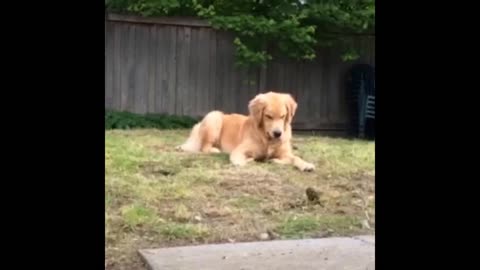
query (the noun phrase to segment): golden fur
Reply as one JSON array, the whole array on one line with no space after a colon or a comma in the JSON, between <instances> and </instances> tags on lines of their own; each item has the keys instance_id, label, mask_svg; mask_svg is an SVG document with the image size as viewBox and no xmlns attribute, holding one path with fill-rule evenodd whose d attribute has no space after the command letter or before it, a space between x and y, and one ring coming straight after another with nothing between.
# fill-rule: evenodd
<instances>
[{"instance_id":1,"label":"golden fur","mask_svg":"<svg viewBox=\"0 0 480 270\"><path fill-rule=\"evenodd\" d=\"M303 160L293 154L290 140L292 135L291 124L297 108L297 104L290 94L269 92L258 95L248 103L249 115L231 114L225 114L220 111L213 111L209 113L197 124L193 128L188 139L179 149L189 152L215 153L222 152L230 153L230 160L233 165L242 166L253 160L269 160L281 164L291 164L303 171L311 171L315 169L314 165Z\"/></svg>"}]
</instances>

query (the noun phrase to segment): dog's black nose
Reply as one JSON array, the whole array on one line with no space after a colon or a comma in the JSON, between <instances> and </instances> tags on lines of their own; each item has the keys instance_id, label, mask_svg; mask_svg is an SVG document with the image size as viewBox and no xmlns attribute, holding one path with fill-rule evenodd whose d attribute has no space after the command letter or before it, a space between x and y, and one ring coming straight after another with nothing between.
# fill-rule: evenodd
<instances>
[{"instance_id":1,"label":"dog's black nose","mask_svg":"<svg viewBox=\"0 0 480 270\"><path fill-rule=\"evenodd\" d=\"M273 132L274 137L278 138L279 137L282 135L282 132L277 130Z\"/></svg>"}]
</instances>

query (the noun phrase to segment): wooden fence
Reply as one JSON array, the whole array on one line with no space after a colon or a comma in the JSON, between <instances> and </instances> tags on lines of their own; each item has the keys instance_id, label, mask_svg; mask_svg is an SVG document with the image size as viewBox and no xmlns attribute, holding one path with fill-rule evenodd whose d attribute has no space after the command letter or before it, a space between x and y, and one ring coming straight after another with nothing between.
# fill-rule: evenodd
<instances>
[{"instance_id":1,"label":"wooden fence","mask_svg":"<svg viewBox=\"0 0 480 270\"><path fill-rule=\"evenodd\" d=\"M283 59L275 60L264 69L256 68L244 69L234 67L234 48L231 34L212 29L205 21L189 18L160 18L150 19L112 14L108 14L106 20L106 65L105 108L140 113L161 113L196 116L201 116L214 109L230 112L247 113L247 102L258 93L270 89L293 94L299 105L294 124L294 129L315 130L344 130L348 122L348 110L345 98L345 87L347 70L355 63L341 62L339 49L333 48L323 49L318 52L316 60L309 62L299 62ZM372 37L359 40L358 45L363 53L362 59L355 61L375 65L375 41Z\"/></svg>"}]
</instances>

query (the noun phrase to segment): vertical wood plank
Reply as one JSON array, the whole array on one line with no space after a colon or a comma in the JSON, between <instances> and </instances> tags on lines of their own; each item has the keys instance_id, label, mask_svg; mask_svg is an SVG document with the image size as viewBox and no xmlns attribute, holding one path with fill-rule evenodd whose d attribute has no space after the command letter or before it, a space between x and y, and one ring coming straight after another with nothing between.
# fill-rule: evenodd
<instances>
[{"instance_id":1,"label":"vertical wood plank","mask_svg":"<svg viewBox=\"0 0 480 270\"><path fill-rule=\"evenodd\" d=\"M155 112L161 114L168 112L168 107L167 103L168 99L168 85L166 84L167 76L168 63L166 59L166 54L168 54L168 48L166 43L169 42L166 38L165 31L165 27L155 25L154 30L156 38L154 49L155 51L155 101Z\"/></svg>"},{"instance_id":2,"label":"vertical wood plank","mask_svg":"<svg viewBox=\"0 0 480 270\"><path fill-rule=\"evenodd\" d=\"M234 109L233 107L234 112L239 113L243 113L242 110L243 108L242 103L244 100L246 95L246 91L248 90L249 81L248 74L246 74L246 71L244 67L240 67L236 66L238 67L234 67L233 73L236 75L233 80L233 86L232 84L233 91L232 96L231 98L234 103Z\"/></svg>"},{"instance_id":3,"label":"vertical wood plank","mask_svg":"<svg viewBox=\"0 0 480 270\"><path fill-rule=\"evenodd\" d=\"M244 111L245 109L246 114L248 114L248 105L249 101L255 97L259 92L259 90L263 88L261 87L260 86L260 79L261 81L260 75L261 71L259 67L255 68L251 68L249 71L249 77L253 79L255 79L255 84L251 85L251 86L248 93L247 98L244 104L243 105ZM266 77L263 80L263 87L265 87L266 81ZM263 69L264 74L262 75L266 76L266 70L267 69Z\"/></svg>"},{"instance_id":4,"label":"vertical wood plank","mask_svg":"<svg viewBox=\"0 0 480 270\"><path fill-rule=\"evenodd\" d=\"M310 86L310 80L309 82L310 73L308 72L304 72L300 74L301 78L299 83L296 85L294 90L291 91L294 93L292 93L296 100L298 105L297 111L293 123L295 127L296 123L300 123L304 122L308 111L308 104L305 102L308 102L308 98L305 94L309 88ZM296 76L296 80L299 80L299 76Z\"/></svg>"},{"instance_id":5,"label":"vertical wood plank","mask_svg":"<svg viewBox=\"0 0 480 270\"><path fill-rule=\"evenodd\" d=\"M210 62L209 55L210 39L209 30L205 28L198 29L197 44L197 60L198 64L197 65L196 81L197 83L196 92L197 101L196 116L202 116L206 114L209 110L208 103L208 99L210 96L209 82L208 81L210 77L209 70Z\"/></svg>"},{"instance_id":6,"label":"vertical wood plank","mask_svg":"<svg viewBox=\"0 0 480 270\"><path fill-rule=\"evenodd\" d=\"M190 56L188 60L189 64L188 65L188 82L185 93L187 97L196 97L194 98L188 98L184 99L185 109L186 107L184 114L190 116L199 116L200 114L199 110L200 96L203 94L199 92L199 86L201 78L199 78L199 59L200 61L199 52L199 30L197 27L190 30L190 39L189 54Z\"/></svg>"},{"instance_id":7,"label":"vertical wood plank","mask_svg":"<svg viewBox=\"0 0 480 270\"><path fill-rule=\"evenodd\" d=\"M225 106L225 110L230 113L234 113L236 110L236 105L234 93L235 92L234 85L234 81L235 79L233 61L234 61L233 48L231 38L231 36L228 32L225 36L225 55L223 56L224 60L224 79L225 79L224 83L225 87L223 91L225 91L223 97L224 97L223 101Z\"/></svg>"},{"instance_id":8,"label":"vertical wood plank","mask_svg":"<svg viewBox=\"0 0 480 270\"><path fill-rule=\"evenodd\" d=\"M167 79L164 86L168 87L168 98L165 99L167 105L168 110L167 110L169 114L175 114L179 111L177 108L177 80L178 60L177 44L179 44L177 37L177 27L173 27L167 26L165 33L168 38L167 42L168 50L166 54L167 61L166 70Z\"/></svg>"},{"instance_id":9,"label":"vertical wood plank","mask_svg":"<svg viewBox=\"0 0 480 270\"><path fill-rule=\"evenodd\" d=\"M321 82L321 88L322 86L320 105L321 103L320 110L321 114L320 119L321 119L320 123L325 125L329 123L328 118L328 93L330 89L331 72L330 67L330 61L329 56L330 50L328 49L323 49L322 52L321 63L323 78L325 78L326 79Z\"/></svg>"},{"instance_id":10,"label":"vertical wood plank","mask_svg":"<svg viewBox=\"0 0 480 270\"><path fill-rule=\"evenodd\" d=\"M322 121L322 111L325 110L323 102L324 98L324 93L326 90L323 84L323 80L328 80L329 78L324 76L324 68L323 61L324 57L323 53L319 53L314 61L312 61L308 71L309 73L309 88L304 90L307 92L313 92L311 104L308 105L313 108L309 108L309 112L314 119L321 125ZM305 119L308 121L308 114Z\"/></svg>"},{"instance_id":11,"label":"vertical wood plank","mask_svg":"<svg viewBox=\"0 0 480 270\"><path fill-rule=\"evenodd\" d=\"M126 73L127 83L126 107L125 109L131 112L135 112L134 104L135 94L134 96L135 90L135 63L136 59L135 48L136 44L135 43L135 38L136 32L135 25L128 25L128 32L127 36L128 40L125 56L127 61L125 72Z\"/></svg>"},{"instance_id":12,"label":"vertical wood plank","mask_svg":"<svg viewBox=\"0 0 480 270\"><path fill-rule=\"evenodd\" d=\"M216 99L218 94L221 90L217 88L216 81L217 83L217 62L218 64L217 57L217 32L210 29L209 32L209 60L210 58L209 65L209 91L210 95L208 97L208 111L217 109Z\"/></svg>"},{"instance_id":13,"label":"vertical wood plank","mask_svg":"<svg viewBox=\"0 0 480 270\"><path fill-rule=\"evenodd\" d=\"M277 85L278 89L277 91L283 92L285 91L285 87L284 83L286 74L284 65L280 59L277 66L278 68Z\"/></svg>"},{"instance_id":14,"label":"vertical wood plank","mask_svg":"<svg viewBox=\"0 0 480 270\"><path fill-rule=\"evenodd\" d=\"M124 39L125 31L126 27L122 24L115 23L111 23L114 28L114 46L112 47L113 51L113 61L111 62L113 71L113 98L112 103L113 101L113 107L116 110L122 110L122 79L123 81L121 70L122 61L122 57L121 53L124 48L125 44Z\"/></svg>"},{"instance_id":15,"label":"vertical wood plank","mask_svg":"<svg viewBox=\"0 0 480 270\"><path fill-rule=\"evenodd\" d=\"M190 68L189 67L191 35L191 29L188 27L179 27L177 34L178 43L177 50L178 61L177 78L176 113L176 114L181 115L186 115L191 109L187 101L186 97L188 97L188 89L190 82L189 72Z\"/></svg>"},{"instance_id":16,"label":"vertical wood plank","mask_svg":"<svg viewBox=\"0 0 480 270\"><path fill-rule=\"evenodd\" d=\"M134 67L136 58L135 55L135 25L127 24L125 31L125 43L123 55L123 60L126 64L122 66L122 110L126 110L134 113L134 96L135 88L134 90L135 82L135 72Z\"/></svg>"},{"instance_id":17,"label":"vertical wood plank","mask_svg":"<svg viewBox=\"0 0 480 270\"><path fill-rule=\"evenodd\" d=\"M114 35L115 27L112 23L106 22L105 48L106 52L105 55L106 59L105 64L105 107L109 109L116 109L113 102L115 94L114 91L114 58L115 60L114 53L115 47L116 47Z\"/></svg>"},{"instance_id":18,"label":"vertical wood plank","mask_svg":"<svg viewBox=\"0 0 480 270\"><path fill-rule=\"evenodd\" d=\"M150 40L148 44L148 52L147 59L149 67L148 68L148 88L147 113L156 113L155 106L155 89L156 79L159 78L156 71L156 51L157 53L156 47L158 47L156 25L151 25L148 30L149 30L148 34Z\"/></svg>"},{"instance_id":19,"label":"vertical wood plank","mask_svg":"<svg viewBox=\"0 0 480 270\"><path fill-rule=\"evenodd\" d=\"M341 62L340 64L341 59L336 55L340 55L341 52L339 50L335 50L334 57L331 61L332 61L332 65L330 66L331 72L329 98L328 96L329 104L329 112L328 117L330 121L330 124L338 124L339 118L339 106L340 104L339 95L341 87L341 80L340 76L341 68L340 69Z\"/></svg>"},{"instance_id":20,"label":"vertical wood plank","mask_svg":"<svg viewBox=\"0 0 480 270\"><path fill-rule=\"evenodd\" d=\"M310 74L308 71L304 71L305 65L304 63L300 63L297 68L299 69L296 73L294 87L292 93L298 104L296 116L294 117L293 124L300 122L304 122L306 117L305 116L308 109L305 103L304 92L308 91L309 83L308 79L309 79Z\"/></svg>"},{"instance_id":21,"label":"vertical wood plank","mask_svg":"<svg viewBox=\"0 0 480 270\"><path fill-rule=\"evenodd\" d=\"M217 52L216 63L216 70L217 68L216 77L216 88L215 107L219 110L224 110L225 108L223 101L223 96L225 93L225 86L224 82L225 78L225 49L226 43L223 32L217 32L217 37L216 41L217 45L216 54Z\"/></svg>"},{"instance_id":22,"label":"vertical wood plank","mask_svg":"<svg viewBox=\"0 0 480 270\"><path fill-rule=\"evenodd\" d=\"M265 88L261 89L260 89L259 93L261 93L268 89L274 89L273 85L274 77L275 60L272 60L274 61L270 62L265 70L266 74L265 79Z\"/></svg>"},{"instance_id":23,"label":"vertical wood plank","mask_svg":"<svg viewBox=\"0 0 480 270\"><path fill-rule=\"evenodd\" d=\"M148 83L148 77L147 79L148 71L148 46L149 40L148 35L149 31L147 26L141 25L136 25L136 30L135 41L136 45L135 50L136 59L134 67L135 77L134 91L135 95L135 103L134 110L136 113L145 114L147 111Z\"/></svg>"},{"instance_id":24,"label":"vertical wood plank","mask_svg":"<svg viewBox=\"0 0 480 270\"><path fill-rule=\"evenodd\" d=\"M346 86L347 80L347 73L350 67L352 66L351 63L341 61L341 67L339 75L340 75L339 96L339 110L338 123L343 126L345 126L348 122L348 106L346 98L347 85Z\"/></svg>"},{"instance_id":25,"label":"vertical wood plank","mask_svg":"<svg viewBox=\"0 0 480 270\"><path fill-rule=\"evenodd\" d=\"M168 98L168 95L167 74L168 62L166 56L168 53L168 48L165 44L166 42L165 27L161 25L155 25L156 40L156 44L155 49L156 53L155 62L155 72L156 76L155 83L155 109L156 113L163 114L167 113L168 109L166 101L164 100Z\"/></svg>"}]
</instances>

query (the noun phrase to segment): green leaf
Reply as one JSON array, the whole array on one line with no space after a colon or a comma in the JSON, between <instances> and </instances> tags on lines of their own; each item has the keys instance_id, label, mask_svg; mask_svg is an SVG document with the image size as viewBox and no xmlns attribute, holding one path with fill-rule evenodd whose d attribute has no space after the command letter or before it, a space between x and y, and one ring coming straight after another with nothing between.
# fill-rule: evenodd
<instances>
[{"instance_id":1,"label":"green leaf","mask_svg":"<svg viewBox=\"0 0 480 270\"><path fill-rule=\"evenodd\" d=\"M268 40L272 49L295 59L314 59L317 46L349 46L353 44L352 39L346 40L340 33L362 33L375 26L375 0L334 0L309 1L305 4L300 4L298 0L252 1L236 0L106 0L108 10L116 12L126 11L144 16L197 16L208 20L215 29L229 30L239 39L234 40L237 62L243 65L264 65L268 61L272 60L273 56L262 50ZM358 54L347 53L341 56L343 60L347 61L358 58Z\"/></svg>"}]
</instances>

